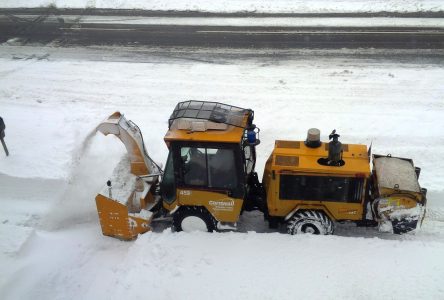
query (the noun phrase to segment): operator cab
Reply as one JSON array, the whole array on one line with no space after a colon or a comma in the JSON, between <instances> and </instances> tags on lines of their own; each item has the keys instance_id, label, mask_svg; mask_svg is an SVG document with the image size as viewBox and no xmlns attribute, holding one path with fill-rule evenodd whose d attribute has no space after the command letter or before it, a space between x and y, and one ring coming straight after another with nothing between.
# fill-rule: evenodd
<instances>
[{"instance_id":1,"label":"operator cab","mask_svg":"<svg viewBox=\"0 0 444 300\"><path fill-rule=\"evenodd\" d=\"M256 156L255 146L259 144L258 135L259 129L254 126L253 122L254 114L252 110L214 102L196 101L186 101L177 104L169 120L169 129L164 139L169 149L169 154L161 187L162 196L167 205L201 205L207 207L213 215L217 215L222 209L229 210L228 206L212 210L211 201L216 199L229 199L233 201L235 207L242 207L248 189L247 185L248 179L254 171Z\"/></svg>"}]
</instances>

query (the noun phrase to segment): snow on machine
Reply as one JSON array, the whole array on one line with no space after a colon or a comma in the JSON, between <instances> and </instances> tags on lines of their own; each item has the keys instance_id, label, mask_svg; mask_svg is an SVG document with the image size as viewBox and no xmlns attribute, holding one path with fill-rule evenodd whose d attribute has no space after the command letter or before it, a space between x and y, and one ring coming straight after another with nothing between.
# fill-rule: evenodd
<instances>
[{"instance_id":1,"label":"snow on machine","mask_svg":"<svg viewBox=\"0 0 444 300\"><path fill-rule=\"evenodd\" d=\"M134 239L139 234L150 230L151 221L156 218L172 217L172 225L176 231L217 231L227 229L235 229L242 211L261 210L270 227L286 226L288 234L310 233L315 234L333 234L335 222L350 221L366 226L379 226L398 234L414 230L424 215L426 200L426 189L421 188L418 182L420 169L415 167L411 159L372 155L366 145L352 144L342 144L336 131L331 132L328 143L320 141L320 130L311 128L305 141L276 140L274 148L265 165L261 183L256 172L256 148L259 143L259 128L253 124L254 110L213 102L195 101L178 102L169 120L169 127L164 139L170 152L163 172L147 154L140 129L118 112L113 114L99 126L98 130L105 134L114 134L123 142L128 152L129 166L123 161L116 169L131 167L128 176L114 176L95 198L103 234L127 240Z\"/></svg>"}]
</instances>

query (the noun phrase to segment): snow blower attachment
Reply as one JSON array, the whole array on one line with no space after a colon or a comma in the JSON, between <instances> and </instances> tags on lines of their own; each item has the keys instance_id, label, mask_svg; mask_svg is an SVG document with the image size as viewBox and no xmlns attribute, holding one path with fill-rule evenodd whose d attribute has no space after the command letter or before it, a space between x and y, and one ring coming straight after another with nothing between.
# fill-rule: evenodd
<instances>
[{"instance_id":1,"label":"snow blower attachment","mask_svg":"<svg viewBox=\"0 0 444 300\"><path fill-rule=\"evenodd\" d=\"M235 228L243 211L260 210L271 228L285 226L289 234L309 233L314 234L333 234L335 222L353 222L360 226L379 226L380 230L392 231L399 234L414 230L424 215L426 200L426 189L421 188L418 182L420 169L415 167L411 159L377 155L372 155L366 145L340 143L338 132L334 131L329 135L330 142L322 142L320 131L315 128L309 129L306 140L276 140L275 145L264 167L263 178L260 182L256 171L256 147L260 144L259 129L254 125L254 111L220 103L191 100L178 103L170 117L168 130L164 137L169 153L161 183L158 183L160 169L155 165L146 152L141 133L138 127L118 113L112 115L97 128L103 133L116 135L127 148L132 174L128 177L121 174L112 180L96 198L103 234L126 239L134 239L138 234L149 230L153 214L162 216L161 220L171 220L175 231L217 231ZM124 167L122 163L116 169Z\"/></svg>"},{"instance_id":2,"label":"snow blower attachment","mask_svg":"<svg viewBox=\"0 0 444 300\"><path fill-rule=\"evenodd\" d=\"M150 210L156 205L159 200L154 194L157 187L160 173L160 169L147 154L140 129L132 121L128 121L125 117L118 112L116 112L109 117L96 128L105 135L112 134L118 137L125 146L129 157L131 174L122 182L118 178L116 182L108 181L106 187L96 197L96 203L103 234L127 240L134 239L139 234L150 230L150 224L153 214Z\"/></svg>"}]
</instances>

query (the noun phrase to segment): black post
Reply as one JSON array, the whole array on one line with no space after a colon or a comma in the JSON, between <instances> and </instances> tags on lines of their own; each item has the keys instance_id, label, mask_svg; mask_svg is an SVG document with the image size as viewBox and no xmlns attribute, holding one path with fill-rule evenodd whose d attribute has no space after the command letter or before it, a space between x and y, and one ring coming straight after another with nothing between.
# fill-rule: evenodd
<instances>
[{"instance_id":1,"label":"black post","mask_svg":"<svg viewBox=\"0 0 444 300\"><path fill-rule=\"evenodd\" d=\"M9 152L5 142L4 140L5 134L5 129L6 127L4 122L2 118L0 116L0 140L4 149L6 156L9 156Z\"/></svg>"}]
</instances>

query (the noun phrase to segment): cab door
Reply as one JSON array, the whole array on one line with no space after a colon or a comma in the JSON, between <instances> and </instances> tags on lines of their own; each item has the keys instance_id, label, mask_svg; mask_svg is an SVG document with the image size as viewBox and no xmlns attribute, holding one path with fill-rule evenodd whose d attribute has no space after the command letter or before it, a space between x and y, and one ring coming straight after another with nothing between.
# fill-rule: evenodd
<instances>
[{"instance_id":1,"label":"cab door","mask_svg":"<svg viewBox=\"0 0 444 300\"><path fill-rule=\"evenodd\" d=\"M228 222L237 222L242 206L245 192L244 187L244 178L241 153L239 145L233 144L199 143L178 143L175 148L178 162L177 167L177 187L178 191L177 196L180 205L199 206L205 206L217 221Z\"/></svg>"}]
</instances>

